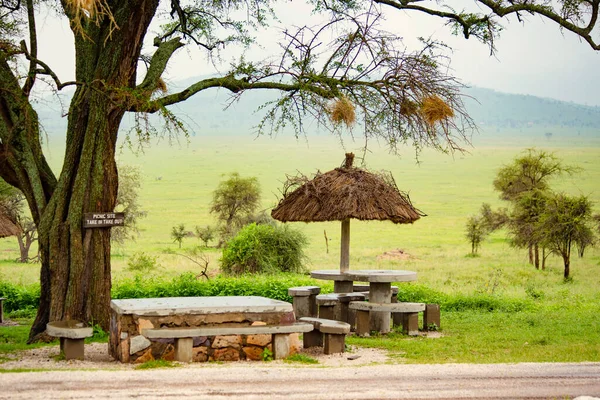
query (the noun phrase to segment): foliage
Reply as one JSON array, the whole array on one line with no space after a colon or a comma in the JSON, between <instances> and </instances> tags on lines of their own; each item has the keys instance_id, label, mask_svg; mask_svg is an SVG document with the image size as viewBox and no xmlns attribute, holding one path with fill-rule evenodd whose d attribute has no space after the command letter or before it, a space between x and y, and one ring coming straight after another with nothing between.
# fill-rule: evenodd
<instances>
[{"instance_id":1,"label":"foliage","mask_svg":"<svg viewBox=\"0 0 600 400\"><path fill-rule=\"evenodd\" d=\"M0 280L0 297L6 298L3 303L4 311L9 313L17 310L30 311L36 310L39 304L40 290L39 284L25 286L12 284L8 282Z\"/></svg>"},{"instance_id":2,"label":"foliage","mask_svg":"<svg viewBox=\"0 0 600 400\"><path fill-rule=\"evenodd\" d=\"M171 237L173 241L178 243L180 249L182 246L182 242L183 240L187 235L184 224L180 224L177 226L173 226L172 229L171 233Z\"/></svg>"},{"instance_id":3,"label":"foliage","mask_svg":"<svg viewBox=\"0 0 600 400\"><path fill-rule=\"evenodd\" d=\"M196 234L198 238L204 242L205 247L208 247L208 242L214 239L215 232L215 228L209 225L207 225L204 227L196 226Z\"/></svg>"},{"instance_id":4,"label":"foliage","mask_svg":"<svg viewBox=\"0 0 600 400\"><path fill-rule=\"evenodd\" d=\"M542 213L540 217L538 232L540 236L540 242L552 252L562 257L564 264L564 278L568 280L570 273L570 267L571 249L573 245L578 246L581 257L584 252L585 248L595 243L595 238L592 226L592 205L589 199L585 196L570 196L563 194L557 194L547 201L547 205Z\"/></svg>"},{"instance_id":5,"label":"foliage","mask_svg":"<svg viewBox=\"0 0 600 400\"><path fill-rule=\"evenodd\" d=\"M125 213L124 226L119 226L111 228L111 241L122 245L127 240L135 240L139 234L138 223L139 219L147 216L147 212L140 207L139 200L139 192L141 188L141 177L140 168L128 165L118 165L119 177L119 185L115 208L115 212L121 212Z\"/></svg>"},{"instance_id":6,"label":"foliage","mask_svg":"<svg viewBox=\"0 0 600 400\"><path fill-rule=\"evenodd\" d=\"M237 275L247 273L302 272L305 259L304 249L308 242L306 237L301 232L286 225L279 225L275 226L251 224L246 226L230 241L226 244L221 261L221 270L227 274Z\"/></svg>"},{"instance_id":7,"label":"foliage","mask_svg":"<svg viewBox=\"0 0 600 400\"><path fill-rule=\"evenodd\" d=\"M261 354L261 359L264 361L272 361L273 359L273 352L267 348L264 348Z\"/></svg>"},{"instance_id":8,"label":"foliage","mask_svg":"<svg viewBox=\"0 0 600 400\"><path fill-rule=\"evenodd\" d=\"M133 271L148 272L154 270L158 267L157 258L142 252L140 253L134 253L128 261L127 260L128 269Z\"/></svg>"},{"instance_id":9,"label":"foliage","mask_svg":"<svg viewBox=\"0 0 600 400\"><path fill-rule=\"evenodd\" d=\"M290 355L283 360L286 363L292 363L311 364L317 364L320 362L319 361L305 354L299 353L298 353Z\"/></svg>"},{"instance_id":10,"label":"foliage","mask_svg":"<svg viewBox=\"0 0 600 400\"><path fill-rule=\"evenodd\" d=\"M467 220L466 229L466 238L470 241L471 245L471 255L476 255L479 247L482 241L488 236L490 232L487 228L485 221L482 217L478 216L472 216Z\"/></svg>"},{"instance_id":11,"label":"foliage","mask_svg":"<svg viewBox=\"0 0 600 400\"><path fill-rule=\"evenodd\" d=\"M503 167L499 170L493 183L494 187L500 194L501 199L509 201L513 207L506 221L514 246L522 248L529 248L530 256L530 262L539 270L539 244L542 236L537 232L539 219L545 207L545 202L550 190L550 179L566 174L571 174L578 170L573 167L563 165L562 161L553 154L542 150L528 149L520 156L514 159L512 163Z\"/></svg>"},{"instance_id":12,"label":"foliage","mask_svg":"<svg viewBox=\"0 0 600 400\"><path fill-rule=\"evenodd\" d=\"M161 359L157 359L159 360L151 360L143 363L135 367L135 369L143 370L147 369L151 369L170 368L177 366L174 362Z\"/></svg>"},{"instance_id":13,"label":"foliage","mask_svg":"<svg viewBox=\"0 0 600 400\"><path fill-rule=\"evenodd\" d=\"M260 186L256 177L242 178L236 171L229 175L228 179L221 181L216 189L213 193L213 199L211 205L210 212L216 215L220 225L220 231L222 244L235 235L240 228L244 225L247 219L255 213L259 205L260 199Z\"/></svg>"}]
</instances>

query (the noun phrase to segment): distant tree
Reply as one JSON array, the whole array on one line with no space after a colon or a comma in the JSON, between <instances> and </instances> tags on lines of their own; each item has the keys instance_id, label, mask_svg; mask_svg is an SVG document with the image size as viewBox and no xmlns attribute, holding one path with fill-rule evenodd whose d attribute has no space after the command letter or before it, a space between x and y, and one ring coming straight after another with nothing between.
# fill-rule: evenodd
<instances>
[{"instance_id":1,"label":"distant tree","mask_svg":"<svg viewBox=\"0 0 600 400\"><path fill-rule=\"evenodd\" d=\"M195 231L196 229L196 236L201 240L204 242L205 247L208 247L208 242L214 239L215 232L215 228L211 226L207 225L204 227L196 226Z\"/></svg>"},{"instance_id":2,"label":"distant tree","mask_svg":"<svg viewBox=\"0 0 600 400\"><path fill-rule=\"evenodd\" d=\"M503 167L499 170L493 183L494 187L500 194L500 198L511 202L513 206L513 212L508 226L515 246L529 248L529 262L539 269L539 245L536 241L539 235L534 235L532 231L536 225L540 213L543 208L539 204L542 200L544 192L549 191L549 180L565 173L573 173L576 169L572 167L563 165L561 161L554 154L533 149L527 149L522 155L518 157L510 164Z\"/></svg>"},{"instance_id":3,"label":"distant tree","mask_svg":"<svg viewBox=\"0 0 600 400\"><path fill-rule=\"evenodd\" d=\"M171 237L173 238L174 242L176 242L179 244L179 248L181 248L183 239L187 236L187 232L186 232L184 224L180 224L180 225L172 227Z\"/></svg>"},{"instance_id":4,"label":"distant tree","mask_svg":"<svg viewBox=\"0 0 600 400\"><path fill-rule=\"evenodd\" d=\"M571 250L574 244L580 249L580 254L583 254L583 250L588 246L593 245L595 240L593 229L592 204L590 200L585 196L574 197L563 194L557 194L548 200L544 211L540 216L539 228L538 233L540 242L545 246L553 253L562 257L564 265L564 278L569 279L570 273Z\"/></svg>"},{"instance_id":5,"label":"distant tree","mask_svg":"<svg viewBox=\"0 0 600 400\"><path fill-rule=\"evenodd\" d=\"M18 228L19 232L16 236L19 246L20 255L17 262L25 263L30 261L29 252L32 245L37 239L37 227L31 218L27 216L24 210L25 204L25 198L21 192L4 181L0 178L0 212Z\"/></svg>"},{"instance_id":6,"label":"distant tree","mask_svg":"<svg viewBox=\"0 0 600 400\"><path fill-rule=\"evenodd\" d=\"M221 237L219 247L223 245L225 241L234 236L244 224L250 216L254 214L259 206L260 198L260 186L256 177L243 178L236 172L230 174L228 179L220 182L217 188L213 193L213 197L210 212L216 215L220 225L220 233Z\"/></svg>"},{"instance_id":7,"label":"distant tree","mask_svg":"<svg viewBox=\"0 0 600 400\"><path fill-rule=\"evenodd\" d=\"M474 216L476 215L470 217L467 221L466 228L466 238L470 241L471 245L471 255L475 256L477 253L480 245L483 240L488 236L490 232L488 228L484 219L480 216Z\"/></svg>"},{"instance_id":8,"label":"distant tree","mask_svg":"<svg viewBox=\"0 0 600 400\"><path fill-rule=\"evenodd\" d=\"M116 202L115 211L125 213L124 226L111 228L111 241L122 245L127 240L135 240L139 234L139 230L137 224L138 220L146 216L147 212L141 209L139 202L139 191L141 188L141 176L139 168L128 165L118 165L119 179L119 184Z\"/></svg>"}]
</instances>

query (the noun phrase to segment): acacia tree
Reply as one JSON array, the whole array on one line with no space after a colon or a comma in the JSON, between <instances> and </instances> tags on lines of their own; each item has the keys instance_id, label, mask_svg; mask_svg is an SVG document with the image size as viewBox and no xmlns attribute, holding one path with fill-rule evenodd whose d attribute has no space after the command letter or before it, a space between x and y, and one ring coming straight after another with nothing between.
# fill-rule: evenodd
<instances>
[{"instance_id":1,"label":"acacia tree","mask_svg":"<svg viewBox=\"0 0 600 400\"><path fill-rule=\"evenodd\" d=\"M545 209L540 217L538 233L541 242L553 253L562 257L564 266L564 279L568 279L570 275L571 251L574 245L579 247L581 255L586 247L594 244L595 239L593 230L591 226L593 221L592 212L592 202L585 196L570 196L563 194L556 194L547 200Z\"/></svg>"},{"instance_id":2,"label":"acacia tree","mask_svg":"<svg viewBox=\"0 0 600 400\"><path fill-rule=\"evenodd\" d=\"M256 211L260 202L260 187L257 177L251 177L243 178L236 172L230 174L228 179L220 182L217 188L213 193L213 199L211 205L210 212L216 215L219 221L221 238L218 247L222 246L224 242L232 237Z\"/></svg>"},{"instance_id":3,"label":"acacia tree","mask_svg":"<svg viewBox=\"0 0 600 400\"><path fill-rule=\"evenodd\" d=\"M413 1L333 2L311 1L316 11L331 18L320 27L288 30L276 59L259 64L240 61L224 73L197 82L176 93L161 93L165 86L161 78L171 57L185 46L198 46L210 55L231 45L253 46L253 30L269 23L273 2L154 0L1 0L0 11L0 176L23 192L38 230L41 255L41 298L30 339L44 330L47 322L69 318L96 322L107 330L111 280L109 229L82 229L83 213L113 211L118 189L115 146L121 121L126 112L137 113L140 122L149 112L162 114L170 128L181 126L166 107L184 100L203 90L221 87L238 95L248 90L263 89L279 91L281 98L270 105L263 131L292 124L301 134L305 115L312 115L328 126L333 99L346 99L356 110L365 138L382 137L393 149L406 143L446 150L460 148L460 140L473 125L464 111L457 82L449 76L434 43L425 43L421 51L407 53L400 45L399 37L379 30L380 11L391 7L428 13L446 19L461 28L465 36L474 36L493 46L498 26L493 17L533 13L545 16L598 48L591 38L598 13L598 0L584 1L561 0L556 11L545 1L477 1L490 9L487 15L430 10ZM58 176L51 170L42 150L38 118L31 101L33 87L45 77L59 90L71 86L76 88L69 107L66 146L62 169ZM38 54L36 7L53 6L61 18L69 19L76 57L75 78L65 82ZM153 48L144 47L150 22L162 20L161 31L152 42ZM447 106L432 113L422 106L439 101ZM146 131L139 129L142 139L148 138Z\"/></svg>"},{"instance_id":4,"label":"acacia tree","mask_svg":"<svg viewBox=\"0 0 600 400\"><path fill-rule=\"evenodd\" d=\"M564 165L554 154L539 150L527 149L523 154L499 170L493 183L494 187L500 194L500 198L511 202L513 206L507 224L512 237L512 242L516 247L529 248L529 261L539 270L539 246L540 236L535 231L538 225L539 218L545 207L545 201L549 187L549 180L565 173L572 173L576 169Z\"/></svg>"}]
</instances>

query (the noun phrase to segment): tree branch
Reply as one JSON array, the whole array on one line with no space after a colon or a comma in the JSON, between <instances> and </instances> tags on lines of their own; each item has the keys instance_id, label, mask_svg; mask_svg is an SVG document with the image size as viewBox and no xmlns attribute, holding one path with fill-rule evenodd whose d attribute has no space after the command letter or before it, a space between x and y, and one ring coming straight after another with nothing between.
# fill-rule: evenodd
<instances>
[{"instance_id":1,"label":"tree branch","mask_svg":"<svg viewBox=\"0 0 600 400\"><path fill-rule=\"evenodd\" d=\"M36 69L35 72L41 74L50 76L56 84L58 90L60 90L67 86L78 85L83 85L83 83L75 81L68 81L63 83L48 65L34 56L28 52L25 41L21 41L21 50L27 59L31 62L33 66L38 65L43 68L39 69Z\"/></svg>"},{"instance_id":2,"label":"tree branch","mask_svg":"<svg viewBox=\"0 0 600 400\"><path fill-rule=\"evenodd\" d=\"M27 0L27 11L29 32L31 49L31 54L32 59L37 59L37 38L35 18L34 11L33 0ZM36 76L36 64L34 61L30 60L28 75L23 87L23 92L27 98L28 97L35 82Z\"/></svg>"},{"instance_id":3,"label":"tree branch","mask_svg":"<svg viewBox=\"0 0 600 400\"><path fill-rule=\"evenodd\" d=\"M136 87L136 89L143 90L150 90L155 89L158 81L162 75L170 59L176 50L185 45L178 38L175 38L168 41L158 43L158 48L152 57L147 70L146 75L142 83Z\"/></svg>"}]
</instances>

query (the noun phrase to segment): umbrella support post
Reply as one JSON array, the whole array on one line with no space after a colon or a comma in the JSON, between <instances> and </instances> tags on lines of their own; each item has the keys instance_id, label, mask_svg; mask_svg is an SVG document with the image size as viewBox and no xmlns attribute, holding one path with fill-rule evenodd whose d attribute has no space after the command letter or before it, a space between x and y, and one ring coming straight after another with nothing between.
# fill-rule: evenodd
<instances>
[{"instance_id":1,"label":"umbrella support post","mask_svg":"<svg viewBox=\"0 0 600 400\"><path fill-rule=\"evenodd\" d=\"M344 273L349 270L349 258L350 236L350 219L346 219L342 221L341 228L341 238L340 261L340 272ZM347 291L352 293L352 290Z\"/></svg>"}]
</instances>

